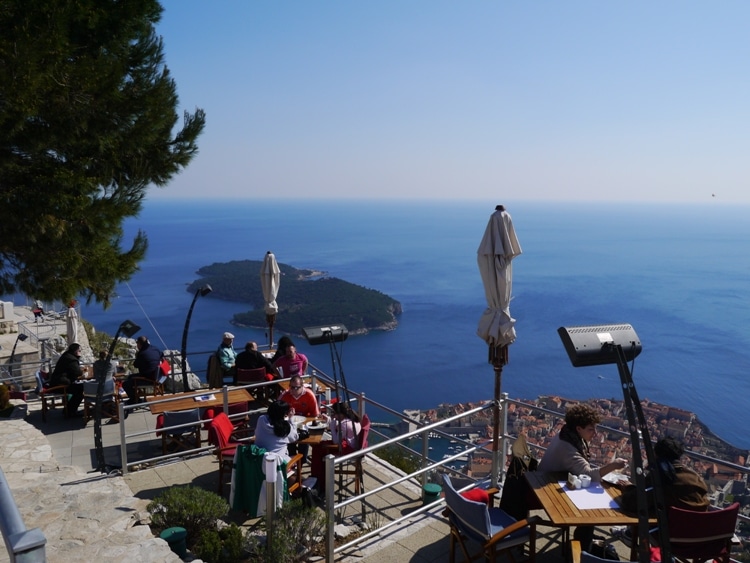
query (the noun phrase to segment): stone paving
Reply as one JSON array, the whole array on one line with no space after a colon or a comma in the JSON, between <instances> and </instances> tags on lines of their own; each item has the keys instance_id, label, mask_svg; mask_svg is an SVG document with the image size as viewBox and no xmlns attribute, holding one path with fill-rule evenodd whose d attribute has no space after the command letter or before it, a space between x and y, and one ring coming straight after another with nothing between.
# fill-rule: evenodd
<instances>
[{"instance_id":1,"label":"stone paving","mask_svg":"<svg viewBox=\"0 0 750 563\"><path fill-rule=\"evenodd\" d=\"M43 433L21 418L0 421L3 439L0 445L0 464L27 529L40 528L48 541L45 550L48 562L93 561L171 562L181 560L170 549L165 541L154 537L148 525L139 525L148 501L136 498L122 477L110 477L99 474L91 474L76 466L60 464L54 455L51 445ZM4 549L0 556L0 563L11 560ZM25 410L22 406L15 409L20 414Z\"/></svg>"}]
</instances>

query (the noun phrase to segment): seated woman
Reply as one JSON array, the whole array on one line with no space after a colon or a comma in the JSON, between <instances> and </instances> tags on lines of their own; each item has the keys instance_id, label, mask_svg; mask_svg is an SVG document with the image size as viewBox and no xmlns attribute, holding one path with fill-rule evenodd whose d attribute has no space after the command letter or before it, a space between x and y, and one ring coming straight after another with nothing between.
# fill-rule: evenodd
<instances>
[{"instance_id":1,"label":"seated woman","mask_svg":"<svg viewBox=\"0 0 750 563\"><path fill-rule=\"evenodd\" d=\"M269 405L267 413L258 418L255 431L255 445L277 455L282 461L289 461L288 444L298 441L298 434L296 428L289 420L291 408L288 403L281 401L274 401Z\"/></svg>"},{"instance_id":2,"label":"seated woman","mask_svg":"<svg viewBox=\"0 0 750 563\"><path fill-rule=\"evenodd\" d=\"M672 437L666 437L659 440L654 447L654 453L664 496L664 502L666 507L674 506L686 510L705 511L709 508L708 490L705 482L699 474L680 463L680 459L684 453L684 444ZM623 494L620 502L622 509L633 513L637 512L636 493L635 485L628 483L618 483L623 489ZM646 485L647 489L651 487L653 482L653 473L650 469L646 475ZM653 514L653 496L648 497L649 512Z\"/></svg>"},{"instance_id":3,"label":"seated woman","mask_svg":"<svg viewBox=\"0 0 750 563\"><path fill-rule=\"evenodd\" d=\"M328 420L329 430L332 440L324 440L312 446L311 467L311 476L316 477L319 490L323 491L324 483L324 457L331 453L344 455L359 449L359 435L361 428L359 418L349 405L342 402L332 404L332 415Z\"/></svg>"},{"instance_id":4,"label":"seated woman","mask_svg":"<svg viewBox=\"0 0 750 563\"><path fill-rule=\"evenodd\" d=\"M592 467L590 463L589 443L594 437L596 433L596 425L602 420L599 412L589 405L579 404L568 409L565 416L565 423L559 434L554 437L539 463L538 471L545 472L565 472L577 475L587 475L591 477L592 482L600 483L602 477L611 472L624 468L627 464L627 460L618 458L598 468ZM580 541L583 549L589 552L594 533L594 526L577 526L573 538Z\"/></svg>"}]
</instances>

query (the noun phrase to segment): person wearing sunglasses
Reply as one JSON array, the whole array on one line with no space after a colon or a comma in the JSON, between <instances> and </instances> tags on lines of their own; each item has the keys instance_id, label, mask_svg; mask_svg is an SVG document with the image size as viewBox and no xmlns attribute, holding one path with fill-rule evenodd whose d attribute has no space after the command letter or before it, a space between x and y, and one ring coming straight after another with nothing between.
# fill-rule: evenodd
<instances>
[{"instance_id":1,"label":"person wearing sunglasses","mask_svg":"<svg viewBox=\"0 0 750 563\"><path fill-rule=\"evenodd\" d=\"M316 396L310 388L306 388L303 384L302 376L297 375L290 378L290 387L278 398L290 405L292 415L299 415L307 417L318 417L320 412ZM289 444L289 452L292 456L299 452L305 457L306 462L308 458L309 448L309 444Z\"/></svg>"}]
</instances>

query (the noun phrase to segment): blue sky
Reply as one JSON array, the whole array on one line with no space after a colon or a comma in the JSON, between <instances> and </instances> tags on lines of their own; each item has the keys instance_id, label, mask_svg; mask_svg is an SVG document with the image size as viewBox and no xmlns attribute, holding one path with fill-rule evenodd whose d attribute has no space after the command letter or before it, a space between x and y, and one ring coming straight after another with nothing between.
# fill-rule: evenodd
<instances>
[{"instance_id":1,"label":"blue sky","mask_svg":"<svg viewBox=\"0 0 750 563\"><path fill-rule=\"evenodd\" d=\"M158 30L165 43L166 62L178 86L181 110L205 109L208 121L196 159L167 188L152 191L152 197L408 198L412 199L565 200L750 203L750 2L737 1L466 1L420 0L320 1L162 0L165 10Z\"/></svg>"}]
</instances>

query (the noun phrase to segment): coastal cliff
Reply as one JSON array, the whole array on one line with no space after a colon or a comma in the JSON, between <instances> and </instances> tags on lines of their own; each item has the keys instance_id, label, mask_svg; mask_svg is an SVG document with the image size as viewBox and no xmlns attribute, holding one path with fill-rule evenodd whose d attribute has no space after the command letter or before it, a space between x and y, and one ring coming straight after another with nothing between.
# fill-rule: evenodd
<instances>
[{"instance_id":1,"label":"coastal cliff","mask_svg":"<svg viewBox=\"0 0 750 563\"><path fill-rule=\"evenodd\" d=\"M298 269L280 262L281 284L277 301L279 309L274 325L276 330L298 335L303 327L330 324L344 324L351 334L365 334L373 330L395 330L402 307L398 301L379 291L367 288L333 277L329 277L326 272L308 269ZM260 279L261 261L245 260L214 264L200 268L197 273L202 277L190 284L186 290L193 292L205 284L210 284L213 290L208 297L250 305L253 309L236 313L231 322L236 325L263 328L267 325Z\"/></svg>"}]
</instances>

